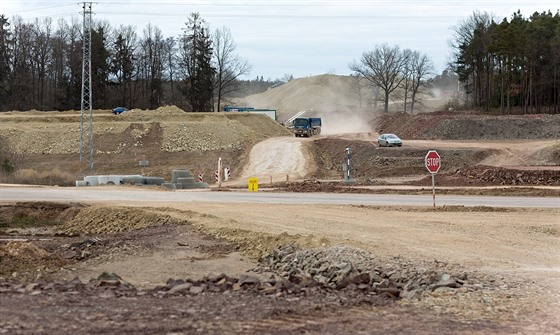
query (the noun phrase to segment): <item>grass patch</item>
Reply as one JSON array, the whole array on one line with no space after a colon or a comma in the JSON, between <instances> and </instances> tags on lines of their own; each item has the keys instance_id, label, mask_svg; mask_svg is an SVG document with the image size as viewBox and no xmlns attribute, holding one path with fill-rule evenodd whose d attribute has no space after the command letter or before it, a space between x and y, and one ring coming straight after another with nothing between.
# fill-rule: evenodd
<instances>
[{"instance_id":1,"label":"grass patch","mask_svg":"<svg viewBox=\"0 0 560 335\"><path fill-rule=\"evenodd\" d=\"M49 171L37 171L33 169L25 169L17 170L13 176L15 183L22 184L44 185L53 186L71 186L75 185L75 181L76 179L75 175L65 172L61 171L56 168Z\"/></svg>"},{"instance_id":2,"label":"grass patch","mask_svg":"<svg viewBox=\"0 0 560 335\"><path fill-rule=\"evenodd\" d=\"M22 215L18 215L20 216L15 216L10 219L0 217L0 229L7 229L26 228L30 228L51 227L59 224L58 222L46 220L42 220L34 216Z\"/></svg>"}]
</instances>

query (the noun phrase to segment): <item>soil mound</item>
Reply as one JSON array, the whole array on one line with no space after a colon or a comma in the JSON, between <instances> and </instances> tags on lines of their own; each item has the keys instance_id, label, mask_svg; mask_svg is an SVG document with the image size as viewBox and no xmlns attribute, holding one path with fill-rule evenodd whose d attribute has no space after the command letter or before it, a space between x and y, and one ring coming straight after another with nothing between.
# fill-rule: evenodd
<instances>
[{"instance_id":1,"label":"soil mound","mask_svg":"<svg viewBox=\"0 0 560 335\"><path fill-rule=\"evenodd\" d=\"M560 139L560 115L513 115L494 116L462 112L438 112L436 113L423 113L415 115L411 115L404 113L394 113L378 117L374 122L379 133L395 133L404 139L415 140L419 139L434 140L502 140L525 139Z\"/></svg>"},{"instance_id":2,"label":"soil mound","mask_svg":"<svg viewBox=\"0 0 560 335\"><path fill-rule=\"evenodd\" d=\"M73 235L102 234L109 234L122 232L169 224L180 224L179 220L173 218L167 215L155 214L139 208L113 207L90 207L81 210L74 218L68 221L60 227L60 231L66 234Z\"/></svg>"}]
</instances>

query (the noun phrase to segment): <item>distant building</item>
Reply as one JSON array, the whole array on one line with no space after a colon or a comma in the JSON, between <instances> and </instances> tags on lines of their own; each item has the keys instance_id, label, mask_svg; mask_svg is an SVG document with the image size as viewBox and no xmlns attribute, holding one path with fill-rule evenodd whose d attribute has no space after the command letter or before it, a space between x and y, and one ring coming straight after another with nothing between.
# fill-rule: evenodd
<instances>
[{"instance_id":1,"label":"distant building","mask_svg":"<svg viewBox=\"0 0 560 335\"><path fill-rule=\"evenodd\" d=\"M276 121L277 120L276 111L277 110L269 109L257 109L253 107L249 107L231 106L226 105L224 108L224 112L245 112L257 114L264 114L268 116L272 119Z\"/></svg>"}]
</instances>

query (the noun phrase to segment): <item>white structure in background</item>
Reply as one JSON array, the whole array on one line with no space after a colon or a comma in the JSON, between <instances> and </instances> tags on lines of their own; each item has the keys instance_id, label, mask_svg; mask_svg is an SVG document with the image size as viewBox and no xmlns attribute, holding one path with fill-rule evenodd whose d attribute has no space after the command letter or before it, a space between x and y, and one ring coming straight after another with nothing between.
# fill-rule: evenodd
<instances>
[{"instance_id":1,"label":"white structure in background","mask_svg":"<svg viewBox=\"0 0 560 335\"><path fill-rule=\"evenodd\" d=\"M297 118L301 116L305 113L307 112L305 111L301 111L297 113L291 117L287 120L286 119L286 124L290 124L291 123Z\"/></svg>"},{"instance_id":2,"label":"white structure in background","mask_svg":"<svg viewBox=\"0 0 560 335\"><path fill-rule=\"evenodd\" d=\"M230 179L231 173L231 169L229 167L225 167L224 170L224 181L228 181Z\"/></svg>"},{"instance_id":3,"label":"white structure in background","mask_svg":"<svg viewBox=\"0 0 560 335\"><path fill-rule=\"evenodd\" d=\"M95 176L86 176L83 181L76 181L76 187L92 186L113 185L133 184L131 185L161 185L164 181L164 179L160 177L146 177L139 175L99 175Z\"/></svg>"}]
</instances>

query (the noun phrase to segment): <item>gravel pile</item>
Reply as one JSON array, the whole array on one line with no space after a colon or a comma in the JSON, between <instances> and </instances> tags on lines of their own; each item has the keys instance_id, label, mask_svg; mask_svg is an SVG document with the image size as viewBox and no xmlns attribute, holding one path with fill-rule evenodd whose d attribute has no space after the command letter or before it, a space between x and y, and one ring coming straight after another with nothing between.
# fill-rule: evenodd
<instances>
[{"instance_id":1,"label":"gravel pile","mask_svg":"<svg viewBox=\"0 0 560 335\"><path fill-rule=\"evenodd\" d=\"M71 236L78 235L111 234L142 229L149 227L158 226L169 224L181 224L181 222L169 216L150 212L136 208L116 207L90 207L81 210L75 217L68 221L58 228L58 232Z\"/></svg>"},{"instance_id":2,"label":"gravel pile","mask_svg":"<svg viewBox=\"0 0 560 335\"><path fill-rule=\"evenodd\" d=\"M307 283L314 283L334 289L355 288L362 290L373 290L379 293L387 293L396 297L403 296L411 298L425 292L453 291L460 289L465 292L484 288L483 284L475 283L468 279L466 273L460 273L447 267L445 263L436 261L419 266L405 261L399 257L395 258L389 263L382 263L371 254L362 250L345 247L332 247L328 248L299 250L295 245L284 245L259 260L259 264L253 271L260 273L270 272L294 282Z\"/></svg>"}]
</instances>

